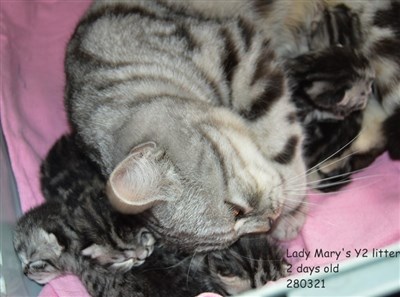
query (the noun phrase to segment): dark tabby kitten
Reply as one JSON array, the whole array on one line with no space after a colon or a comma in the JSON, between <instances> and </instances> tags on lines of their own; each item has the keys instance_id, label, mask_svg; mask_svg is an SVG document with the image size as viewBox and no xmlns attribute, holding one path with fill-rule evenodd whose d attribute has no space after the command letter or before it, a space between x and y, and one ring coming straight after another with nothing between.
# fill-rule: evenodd
<instances>
[{"instance_id":1,"label":"dark tabby kitten","mask_svg":"<svg viewBox=\"0 0 400 297\"><path fill-rule=\"evenodd\" d=\"M55 234L68 232L73 232L80 238L79 242L74 241L73 249L85 255L97 260L100 264L109 265L112 269L125 271L144 262L145 258L151 254L155 241L153 237L137 217L125 215L115 211L110 204L104 192L105 188L105 181L93 163L85 157L77 147L73 135L64 135L53 146L46 157L41 167L41 186L46 199L51 204L43 206L43 210L55 206L64 214L65 218L58 226L58 230L53 230Z\"/></svg>"},{"instance_id":2,"label":"dark tabby kitten","mask_svg":"<svg viewBox=\"0 0 400 297\"><path fill-rule=\"evenodd\" d=\"M365 57L350 48L339 46L329 48L304 54L286 61L285 66L290 77L293 89L292 98L297 107L297 116L304 125L306 138L303 144L306 163L308 168L316 167L318 174L318 179L323 178L320 182L313 184L313 188L325 191L331 191L339 188L350 181L350 175L353 170L360 169L353 167L351 162L343 162L344 166L329 171L329 174L325 175L324 171L326 163L319 165L320 162L328 159L350 142L355 139L361 130L363 115L361 111L365 108L369 99L372 95L372 84L374 77L374 71Z\"/></svg>"},{"instance_id":3,"label":"dark tabby kitten","mask_svg":"<svg viewBox=\"0 0 400 297\"><path fill-rule=\"evenodd\" d=\"M44 204L26 213L17 225L14 237L14 246L22 263L24 272L28 277L37 282L43 284L58 276L68 273L76 274L81 280L92 296L134 296L194 296L205 291L212 291L225 295L235 294L246 290L264 285L268 280L276 280L287 274L287 267L281 251L265 234L242 238L229 249L203 254L189 255L156 247L153 254L140 266L125 272L112 273L103 266L99 265L91 259L82 256L77 247L83 239L81 234L74 232L74 228L66 224L63 204L53 201Z\"/></svg>"},{"instance_id":4,"label":"dark tabby kitten","mask_svg":"<svg viewBox=\"0 0 400 297\"><path fill-rule=\"evenodd\" d=\"M101 174L96 164L86 157L76 143L76 138L74 134L65 134L58 139L52 146L41 165L40 174L41 189L46 200L54 200L63 201L73 197L76 199L81 196L76 194L88 189L94 193L99 193L104 189L106 180Z\"/></svg>"}]
</instances>

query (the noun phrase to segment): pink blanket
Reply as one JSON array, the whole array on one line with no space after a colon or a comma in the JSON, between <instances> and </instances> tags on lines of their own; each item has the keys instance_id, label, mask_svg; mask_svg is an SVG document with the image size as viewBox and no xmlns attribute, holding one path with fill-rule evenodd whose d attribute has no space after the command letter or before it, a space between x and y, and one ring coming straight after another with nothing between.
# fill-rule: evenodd
<instances>
[{"instance_id":1,"label":"pink blanket","mask_svg":"<svg viewBox=\"0 0 400 297\"><path fill-rule=\"evenodd\" d=\"M55 140L68 129L63 103L63 88L64 84L63 61L65 46L78 20L90 3L86 1L64 1L60 0L38 1L1 1L1 22L1 96L0 107L2 128L5 135L18 188L23 212L44 201L40 192L38 178L39 164ZM400 162L389 161L387 155L383 155L365 171L354 177L359 179L338 193L326 195L310 193L310 214L300 235L296 240L287 243L289 257L304 249L310 251L313 257L315 250L343 251L339 258L346 259L345 250L380 248L400 240ZM44 287L40 296L88 296L85 290L75 276L65 276L52 281ZM298 268L302 263L309 266L336 262L336 257L292 258Z\"/></svg>"}]
</instances>

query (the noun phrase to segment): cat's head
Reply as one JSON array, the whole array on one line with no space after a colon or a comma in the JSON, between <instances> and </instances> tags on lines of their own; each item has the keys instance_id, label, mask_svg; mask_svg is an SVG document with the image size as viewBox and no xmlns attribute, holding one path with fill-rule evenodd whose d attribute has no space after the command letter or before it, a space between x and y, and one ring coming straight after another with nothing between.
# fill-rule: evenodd
<instances>
[{"instance_id":1,"label":"cat's head","mask_svg":"<svg viewBox=\"0 0 400 297\"><path fill-rule=\"evenodd\" d=\"M287 61L286 66L294 84L294 95L305 100L319 110L329 112L338 119L342 119L357 110L361 110L365 108L372 90L372 85L375 75L373 68L365 57L350 48L346 47L335 46L330 48L301 55Z\"/></svg>"},{"instance_id":2,"label":"cat's head","mask_svg":"<svg viewBox=\"0 0 400 297\"><path fill-rule=\"evenodd\" d=\"M63 274L59 264L60 262L60 258L64 250L64 246L61 245L55 234L48 231L46 227L46 223L49 226L53 225L52 218L46 216L47 211L40 211L44 208L39 206L39 208L33 209L21 218L17 224L14 234L14 248L21 262L23 272L26 276L40 284L44 284L57 277Z\"/></svg>"},{"instance_id":3,"label":"cat's head","mask_svg":"<svg viewBox=\"0 0 400 297\"><path fill-rule=\"evenodd\" d=\"M227 249L220 251L215 251L207 254L206 259L210 275L223 290L230 295L235 295L248 290L264 286L268 282L277 280L288 275L288 268L287 263L283 256L283 253L279 246L274 242L265 234L258 234L240 238L236 243Z\"/></svg>"},{"instance_id":4,"label":"cat's head","mask_svg":"<svg viewBox=\"0 0 400 297\"><path fill-rule=\"evenodd\" d=\"M193 141L184 141L174 140L173 145L183 145L178 149L164 148L153 142L145 143L135 147L116 167L108 179L107 192L111 202L116 209L122 212L132 214L142 214L147 220L150 229L161 237L167 242L189 251L202 251L226 248L244 234L267 232L282 213L288 213L294 210L286 201L289 181L304 176L304 164L298 151L301 141L296 136L283 143L284 153L275 158L280 160L280 164L265 157L247 133L236 126L240 126L235 121L236 127L217 129L206 126L199 137L193 136ZM304 199L300 189L295 194L292 201ZM299 207L294 202L293 207Z\"/></svg>"}]
</instances>

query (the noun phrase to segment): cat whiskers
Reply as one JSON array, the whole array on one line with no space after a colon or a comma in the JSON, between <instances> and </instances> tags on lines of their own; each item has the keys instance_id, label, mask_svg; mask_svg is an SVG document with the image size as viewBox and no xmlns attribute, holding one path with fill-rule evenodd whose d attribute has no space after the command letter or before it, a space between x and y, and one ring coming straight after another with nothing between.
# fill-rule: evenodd
<instances>
[{"instance_id":1,"label":"cat whiskers","mask_svg":"<svg viewBox=\"0 0 400 297\"><path fill-rule=\"evenodd\" d=\"M187 261L187 258L185 258L181 260L175 264L170 266L164 267L156 267L143 270L143 272L151 271L162 270L168 270L179 266L183 264L184 264L185 261Z\"/></svg>"},{"instance_id":2,"label":"cat whiskers","mask_svg":"<svg viewBox=\"0 0 400 297\"><path fill-rule=\"evenodd\" d=\"M189 277L191 272L191 268L193 260L197 254L198 253L194 252L190 259L190 260L186 276L186 286L190 285L189 284ZM194 275L196 272L196 270L194 270L193 273Z\"/></svg>"},{"instance_id":3,"label":"cat whiskers","mask_svg":"<svg viewBox=\"0 0 400 297\"><path fill-rule=\"evenodd\" d=\"M356 136L343 146L335 152L326 158L310 168L303 173L293 177L287 180L287 182L290 182L294 180L308 176L329 165L331 165L344 159L349 157L354 154L360 151L357 151L353 152L348 155L342 157L335 161L325 165L323 167L319 167L320 165L329 160L339 153L351 144L358 138L361 133L360 131ZM279 186L283 183L282 181L282 183L277 186Z\"/></svg>"},{"instance_id":4,"label":"cat whiskers","mask_svg":"<svg viewBox=\"0 0 400 297\"><path fill-rule=\"evenodd\" d=\"M366 169L365 168L361 168L361 169L351 171L341 174L339 174L325 178L323 178L316 180L308 182L302 184L298 184L294 185L294 187L299 186L310 186L315 183L320 183L318 182L334 179L340 177L349 175L357 173L362 172ZM376 166L380 163L375 163L369 166L368 168L372 169L370 168L378 167ZM309 188L303 188L306 190Z\"/></svg>"},{"instance_id":5,"label":"cat whiskers","mask_svg":"<svg viewBox=\"0 0 400 297\"><path fill-rule=\"evenodd\" d=\"M367 184L347 189L329 192L322 192L308 193L307 196L330 196L338 194L347 193L361 189L364 189L381 181L379 180L375 180L374 182ZM291 193L291 195L297 195L301 196L304 194L298 193Z\"/></svg>"},{"instance_id":6,"label":"cat whiskers","mask_svg":"<svg viewBox=\"0 0 400 297\"><path fill-rule=\"evenodd\" d=\"M353 183L354 181L365 180L372 178L376 178L378 177L382 178L391 175L385 174L376 174L374 175L370 175L354 178L352 179ZM344 184L349 182L346 180L344 181L340 181L324 184L314 188L317 189L315 190L322 189L332 186ZM293 188L290 190L295 191L303 191L309 189L307 188ZM333 191L329 193L336 193L336 191Z\"/></svg>"},{"instance_id":7,"label":"cat whiskers","mask_svg":"<svg viewBox=\"0 0 400 297\"><path fill-rule=\"evenodd\" d=\"M350 145L360 136L361 132L361 130L356 136L347 143L344 145L339 149L335 152L329 156L312 167L307 170L306 171L306 175L307 175L314 170L316 170L320 165L329 160L336 155L342 151L347 147Z\"/></svg>"}]
</instances>

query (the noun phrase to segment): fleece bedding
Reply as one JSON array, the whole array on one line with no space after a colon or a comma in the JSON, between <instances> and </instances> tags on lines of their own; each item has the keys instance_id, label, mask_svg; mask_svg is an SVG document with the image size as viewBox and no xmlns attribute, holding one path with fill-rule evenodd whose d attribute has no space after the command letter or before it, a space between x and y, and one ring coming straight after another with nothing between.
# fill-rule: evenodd
<instances>
[{"instance_id":1,"label":"fleece bedding","mask_svg":"<svg viewBox=\"0 0 400 297\"><path fill-rule=\"evenodd\" d=\"M56 139L69 129L63 104L63 93L64 81L63 62L65 46L79 19L89 5L90 1L57 0L39 1L10 1L2 0L0 4L1 20L1 67L0 71L1 91L0 105L1 123L8 147L13 170L17 183L22 210L26 211L44 201L39 186L39 165ZM322 265L346 259L346 251L380 248L400 240L400 162L390 160L385 153L375 161L369 168L355 175L352 183L336 193L324 194L309 192L309 213L306 223L299 236L295 240L284 243L287 247L287 255L296 267ZM52 281L42 289L40 297L88 296L83 286L75 276L64 276ZM315 250L326 251L343 251L338 258L333 254L327 257L315 255ZM301 257L301 251L311 251L310 258Z\"/></svg>"}]
</instances>

